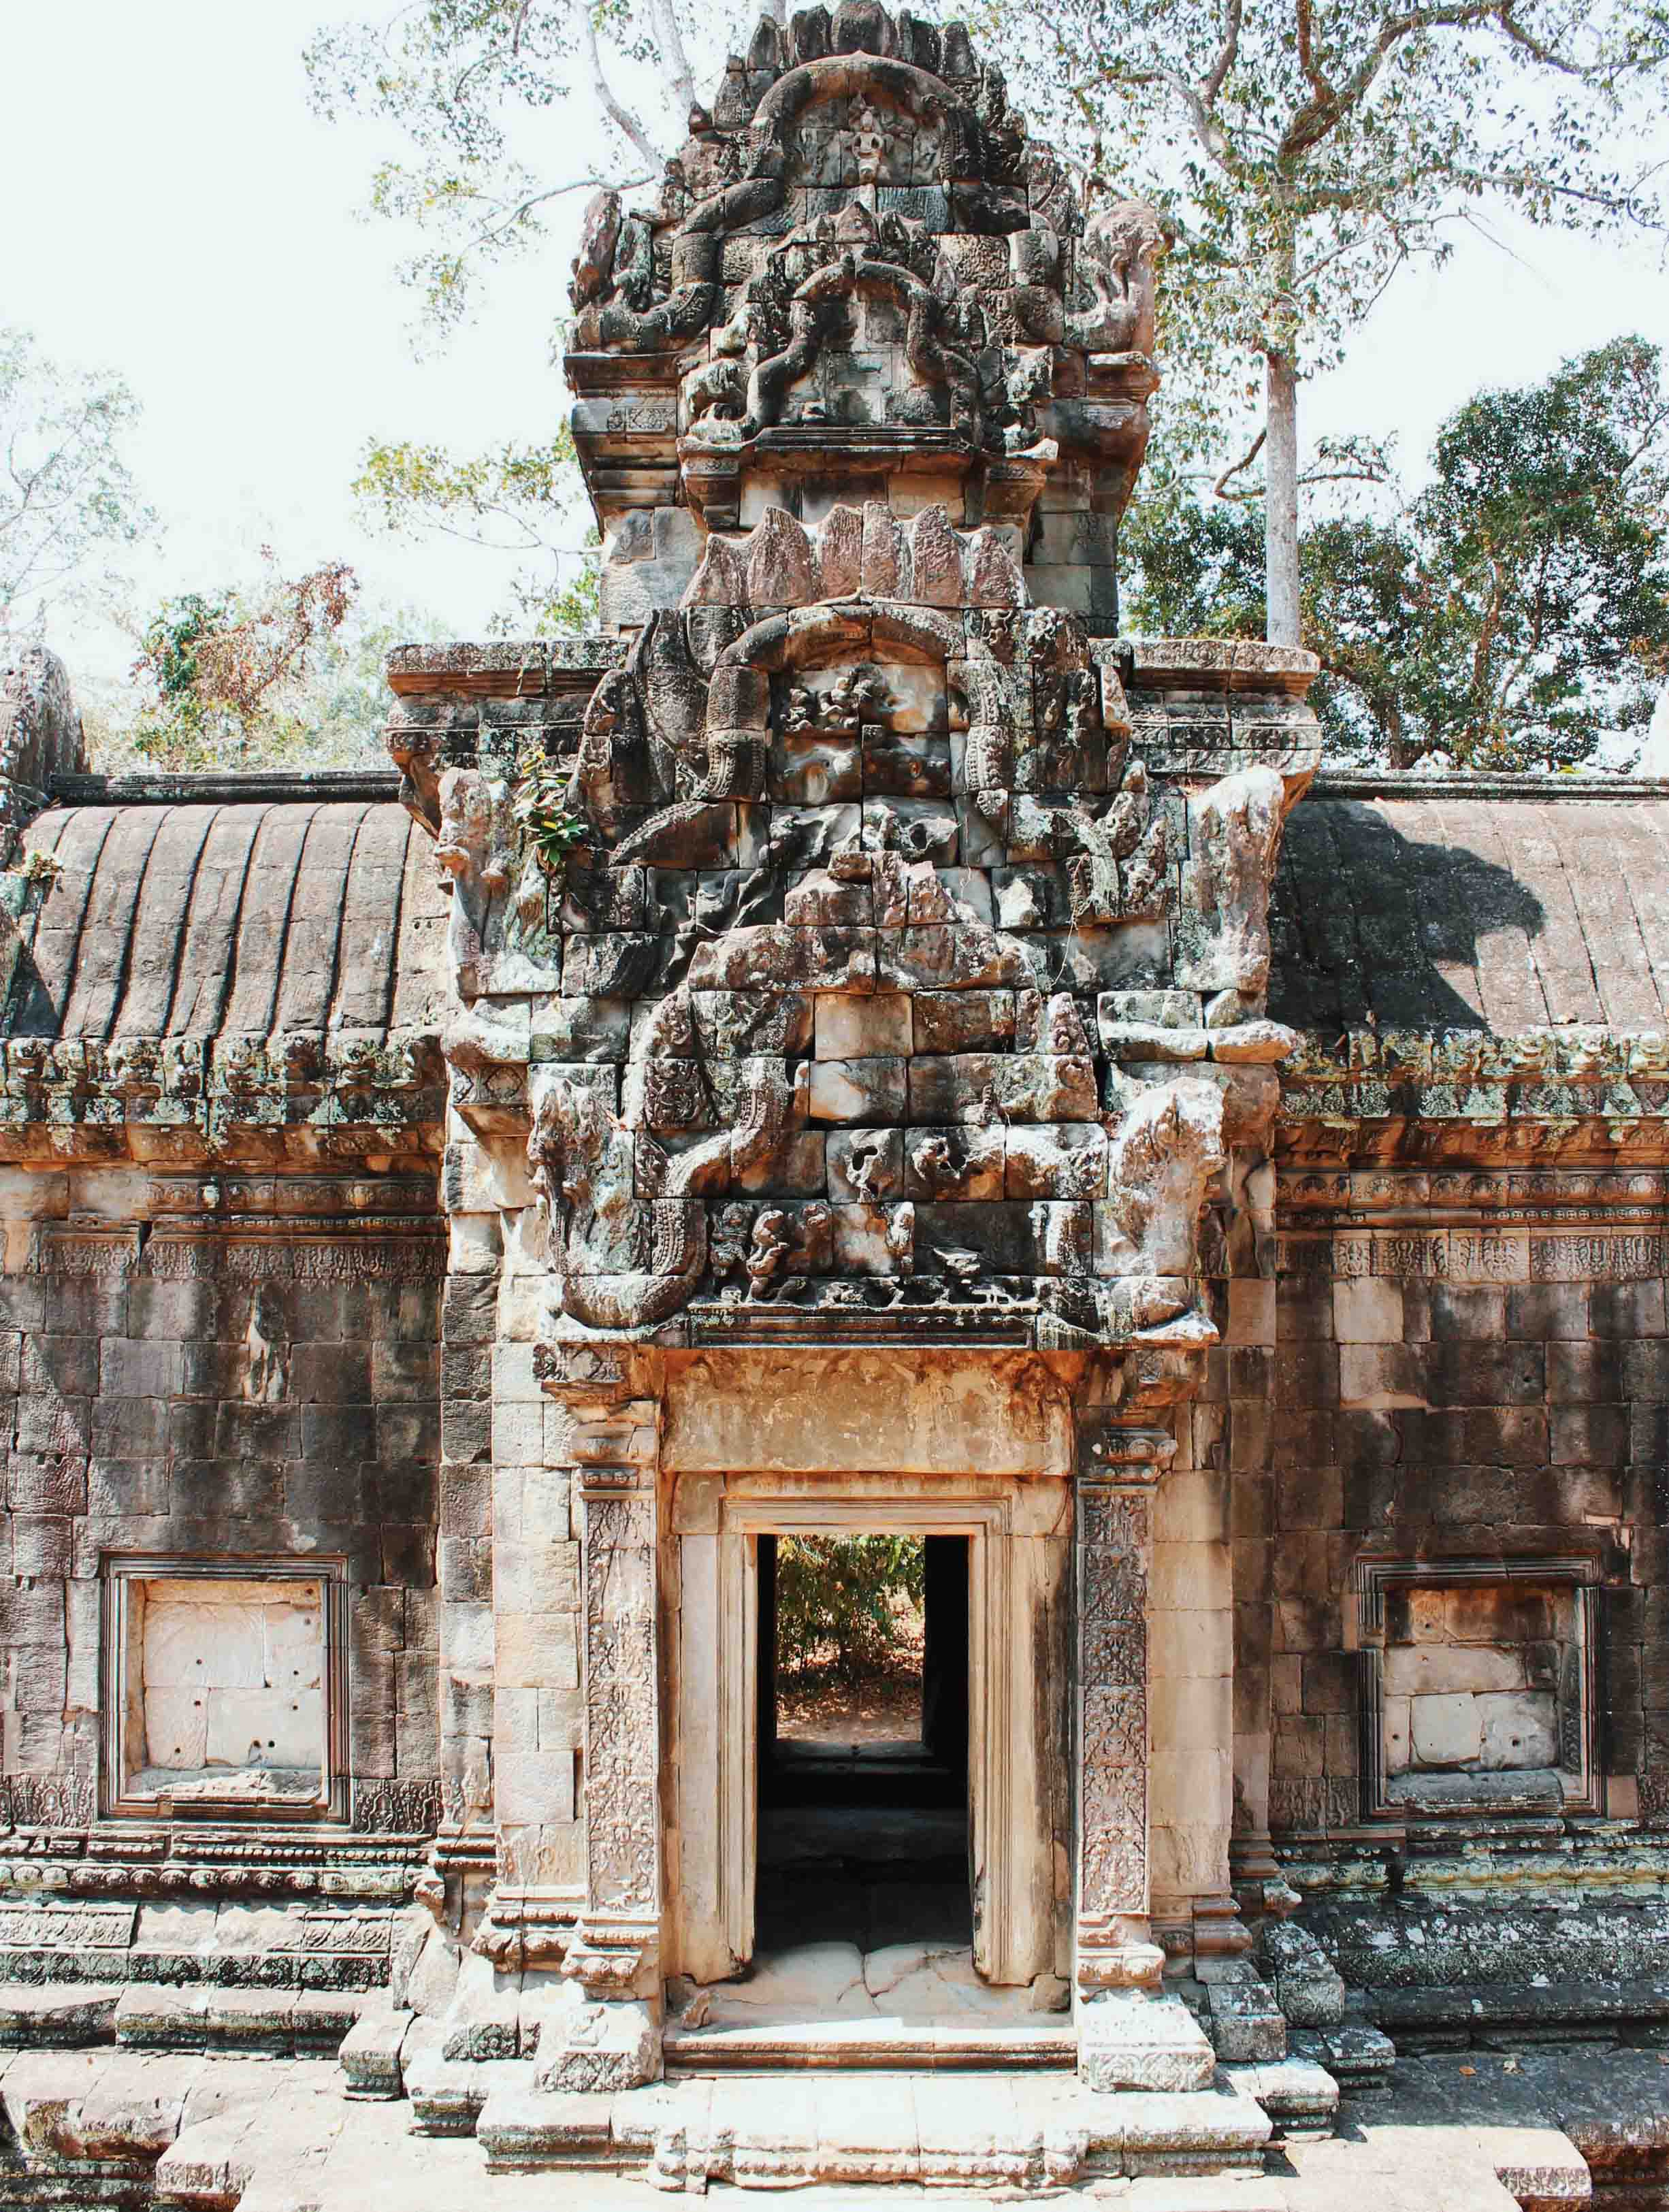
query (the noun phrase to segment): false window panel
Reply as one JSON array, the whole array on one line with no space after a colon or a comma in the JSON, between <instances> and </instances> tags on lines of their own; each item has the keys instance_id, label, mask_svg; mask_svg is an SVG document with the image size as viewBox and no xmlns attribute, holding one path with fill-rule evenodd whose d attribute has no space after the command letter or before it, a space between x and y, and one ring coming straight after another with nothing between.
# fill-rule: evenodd
<instances>
[{"instance_id":1,"label":"false window panel","mask_svg":"<svg viewBox=\"0 0 1669 2212\"><path fill-rule=\"evenodd\" d=\"M339 1563L299 1561L224 1562L128 1556L106 1560L103 1809L113 1814L205 1814L212 1817L339 1818L346 1798L344 1605L346 1586Z\"/></svg>"},{"instance_id":2,"label":"false window panel","mask_svg":"<svg viewBox=\"0 0 1669 2212\"><path fill-rule=\"evenodd\" d=\"M1592 1559L1562 1558L1525 1560L1359 1561L1356 1569L1363 1691L1362 1736L1363 1812L1369 1817L1440 1816L1450 1813L1596 1810L1601 1784L1595 1770L1594 1648L1597 1567Z\"/></svg>"}]
</instances>

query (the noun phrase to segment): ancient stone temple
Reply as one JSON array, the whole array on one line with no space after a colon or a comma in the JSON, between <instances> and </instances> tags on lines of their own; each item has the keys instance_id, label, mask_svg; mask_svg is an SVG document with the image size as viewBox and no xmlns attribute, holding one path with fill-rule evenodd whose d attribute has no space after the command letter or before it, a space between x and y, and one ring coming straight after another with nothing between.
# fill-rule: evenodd
<instances>
[{"instance_id":1,"label":"ancient stone temple","mask_svg":"<svg viewBox=\"0 0 1669 2212\"><path fill-rule=\"evenodd\" d=\"M394 653L388 775L93 778L60 669L27 656L8 678L0 1378L7 1393L0 2037L127 2051L326 2051L419 2133L478 2136L489 2166L613 2165L673 2187L855 2178L1014 2184L1248 2168L1389 2080L1398 2051L1560 2034L1648 2041L1669 2027L1665 1457L1669 957L1660 793L1321 779L1306 652L1120 635L1118 532L1147 443L1163 228L1144 206L1081 201L963 33L856 0L762 24L646 204L600 194L587 215L566 348L575 439L605 543L595 635ZM777 1545L842 1532L923 1539L932 1720L880 1793L829 1771L795 1795L773 1706ZM250 2175L184 2104L168 2131L16 2060L0 2077L16 2172L98 2171L121 2203L234 2203ZM829 1893L799 1925L770 1923L773 1844L799 1821ZM902 1868L850 1927L846 1864L881 1838ZM831 2002L811 1954L844 1942L852 1965Z\"/></svg>"}]
</instances>

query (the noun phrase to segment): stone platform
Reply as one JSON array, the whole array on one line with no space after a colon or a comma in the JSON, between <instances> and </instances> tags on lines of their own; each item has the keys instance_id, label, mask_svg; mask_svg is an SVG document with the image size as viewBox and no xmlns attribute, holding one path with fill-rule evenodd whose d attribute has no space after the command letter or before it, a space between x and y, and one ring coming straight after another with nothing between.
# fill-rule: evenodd
<instances>
[{"instance_id":1,"label":"stone platform","mask_svg":"<svg viewBox=\"0 0 1669 2212\"><path fill-rule=\"evenodd\" d=\"M526 2212L551 2205L648 2208L647 2183L673 2189L798 2187L805 2212L919 2201L939 2208L1065 2189L1136 2212L1327 2212L1360 2203L1379 2212L1538 2212L1581 2203L1643 2212L1669 2202L1669 2071L1655 2051L1566 2050L1522 2055L1456 2054L1403 2063L1386 2097L1343 2110L1332 2140L1282 2139L1258 2109L1271 2069L1225 2069L1213 2092L1196 2097L1097 2098L1066 2082L1035 2076L691 2082L599 2100L531 2098L531 2068L505 2065L478 2138L413 2136L405 2105L357 2103L328 2060L149 2053L101 2047L15 2051L0 2061L0 2206L176 2207L214 2212ZM1240 2145L1230 2171L1189 2171L1203 2142ZM582 2161L557 2175L547 2158L557 2126ZM1168 2158L1166 2170L1136 2170L1147 2156Z\"/></svg>"},{"instance_id":2,"label":"stone platform","mask_svg":"<svg viewBox=\"0 0 1669 2212\"><path fill-rule=\"evenodd\" d=\"M641 2168L661 2189L704 2188L710 2181L757 2187L869 2182L1037 2189L1101 2178L1260 2172L1273 2127L1263 2107L1225 2075L1202 2093L1100 2094L1046 2075L988 2072L953 2076L872 2072L862 2077L760 2075L692 2080L613 2097L552 2096L507 2085L489 2095L476 2130L492 2170L584 2160Z\"/></svg>"}]
</instances>

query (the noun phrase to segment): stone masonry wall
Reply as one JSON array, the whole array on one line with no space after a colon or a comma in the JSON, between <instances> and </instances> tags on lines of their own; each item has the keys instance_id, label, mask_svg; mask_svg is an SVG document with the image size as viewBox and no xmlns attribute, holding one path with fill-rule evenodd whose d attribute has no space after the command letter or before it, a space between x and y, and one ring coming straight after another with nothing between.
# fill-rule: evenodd
<instances>
[{"instance_id":1,"label":"stone masonry wall","mask_svg":"<svg viewBox=\"0 0 1669 2212\"><path fill-rule=\"evenodd\" d=\"M348 1581L350 1755L360 1824L406 1830L431 1823L438 1801L435 1586L440 1289L437 1245L417 1219L399 1237L356 1237L350 1219L319 1233L320 1206L350 1201L342 1186L249 1178L232 1190L108 1166L55 1173L0 1171L7 1236L0 1290L0 1395L7 1451L0 1541L0 1628L6 1809L12 1820L81 1826L94 1815L98 1755L101 1560L110 1552L241 1562L259 1556L344 1558ZM206 1202L249 1206L245 1220L177 1234L180 1205ZM422 1185L359 1184L360 1204L422 1203Z\"/></svg>"},{"instance_id":2,"label":"stone masonry wall","mask_svg":"<svg viewBox=\"0 0 1669 2212\"><path fill-rule=\"evenodd\" d=\"M443 1401L439 1540L442 1752L449 1815L465 1826L496 1824L499 1862L507 1883L570 1887L584 1880L583 1835L576 1796L584 1722L579 1692L579 1547L562 1431L566 1416L534 1379L533 1342L545 1274L541 1231L521 1144L515 1137L478 1138L455 1121L444 1168L452 1247L444 1298Z\"/></svg>"},{"instance_id":3,"label":"stone masonry wall","mask_svg":"<svg viewBox=\"0 0 1669 2212\"><path fill-rule=\"evenodd\" d=\"M1359 1557L1513 1562L1521 1571L1540 1559L1577 1554L1591 1559L1600 1589L1603 1659L1594 1686L1606 1809L1615 1817L1660 1808L1669 1755L1669 1680L1661 1661L1665 1540L1660 1466L1669 1375L1663 1280L1592 1280L1616 1259L1617 1238L1557 1239L1573 1279L1488 1284L1441 1279L1419 1270L1455 1265L1461 1232L1445 1230L1387 1241L1373 1273L1336 1278L1321 1241L1285 1237L1272 1347L1228 1351L1240 1720L1255 1740L1258 1700L1268 1686L1268 1826L1276 1832L1354 1827L1361 1819L1361 1686L1352 1570ZM1240 1810L1248 1829L1259 1825L1254 1790Z\"/></svg>"}]
</instances>

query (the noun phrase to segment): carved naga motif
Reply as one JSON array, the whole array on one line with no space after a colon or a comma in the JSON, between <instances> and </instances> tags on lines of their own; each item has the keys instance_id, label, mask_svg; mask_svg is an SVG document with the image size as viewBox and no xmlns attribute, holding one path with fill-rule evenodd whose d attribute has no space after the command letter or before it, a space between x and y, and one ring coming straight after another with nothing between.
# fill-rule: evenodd
<instances>
[{"instance_id":1,"label":"carved naga motif","mask_svg":"<svg viewBox=\"0 0 1669 2212\"><path fill-rule=\"evenodd\" d=\"M527 1146L527 1158L550 1233L557 1301L563 1312L586 1328L621 1335L649 1330L679 1310L694 1291L707 1266L706 1212L700 1198L774 1152L787 1127L792 1094L781 1066L762 1060L751 1064L738 1124L669 1158L650 1137L631 1131L588 1091L563 1077L551 1081L536 1111ZM646 1186L658 1194L638 1195Z\"/></svg>"},{"instance_id":2,"label":"carved naga motif","mask_svg":"<svg viewBox=\"0 0 1669 2212\"><path fill-rule=\"evenodd\" d=\"M448 945L460 996L469 1000L477 994L482 964L503 929L502 901L513 877L515 841L509 784L472 769L448 769L439 781L440 825L435 849L436 864L452 882L452 907Z\"/></svg>"},{"instance_id":3,"label":"carved naga motif","mask_svg":"<svg viewBox=\"0 0 1669 2212\"><path fill-rule=\"evenodd\" d=\"M1144 203L1126 200L1089 216L1075 256L1080 301L1069 310L1065 325L1066 342L1089 353L1153 352L1158 268L1169 247L1170 235L1160 214Z\"/></svg>"}]
</instances>

